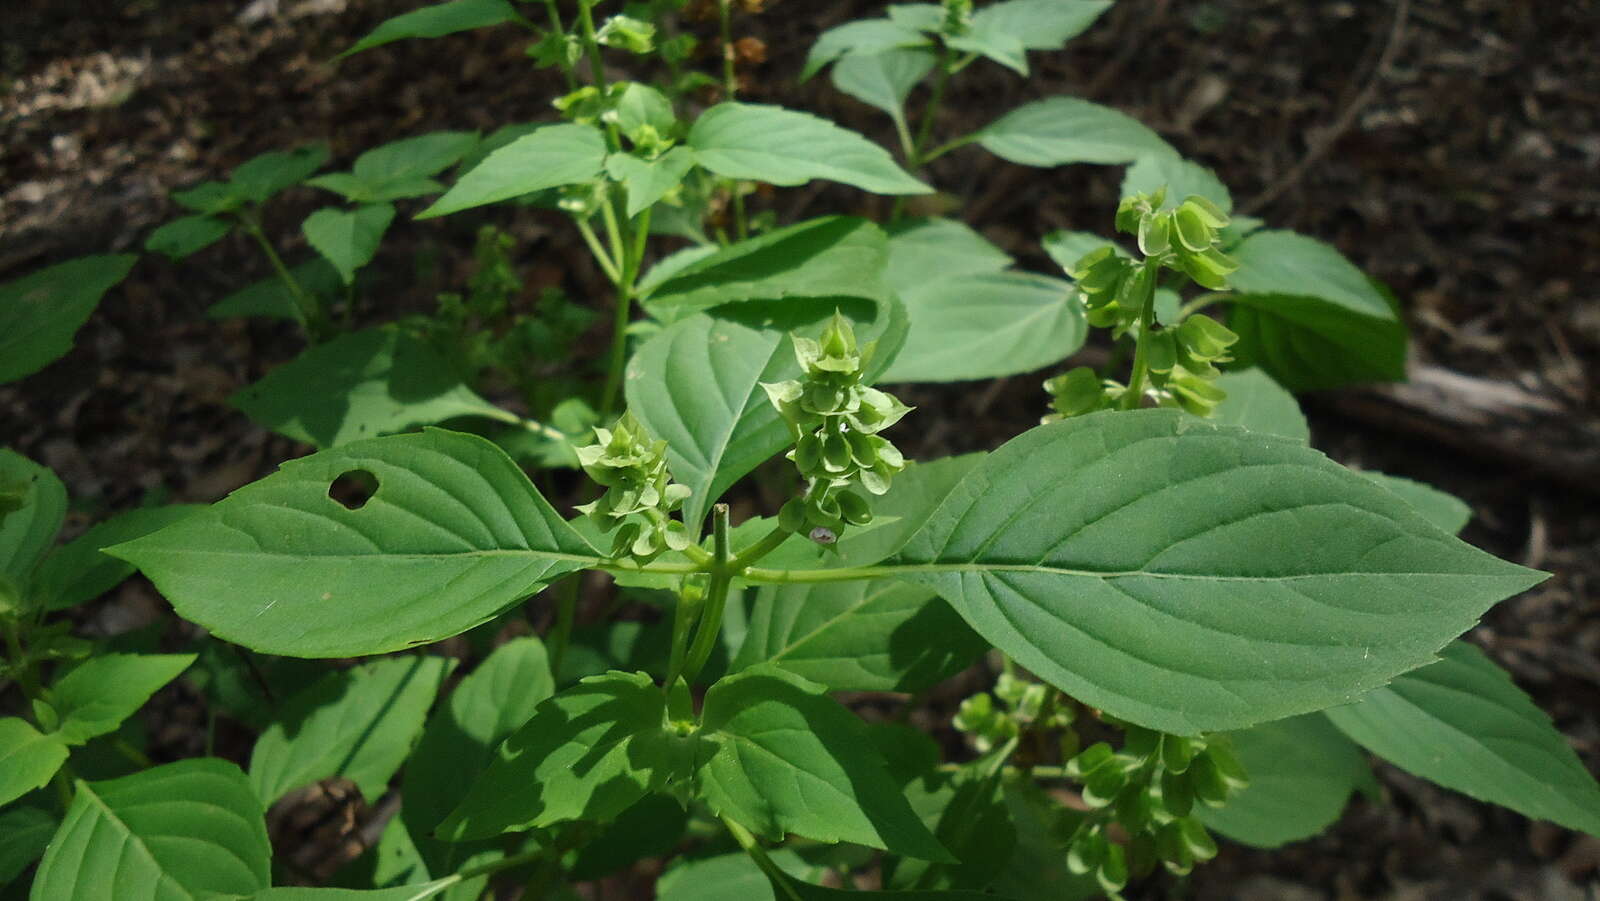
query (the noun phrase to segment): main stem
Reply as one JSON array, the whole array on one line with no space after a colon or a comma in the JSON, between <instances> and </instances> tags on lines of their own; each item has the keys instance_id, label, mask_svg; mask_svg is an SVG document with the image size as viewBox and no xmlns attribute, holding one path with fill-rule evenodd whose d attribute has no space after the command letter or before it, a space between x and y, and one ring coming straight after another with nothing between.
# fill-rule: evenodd
<instances>
[{"instance_id":1,"label":"main stem","mask_svg":"<svg viewBox=\"0 0 1600 901\"><path fill-rule=\"evenodd\" d=\"M622 249L621 269L617 282L617 297L607 375L602 395L601 412L602 418L608 418L613 412L621 391L627 359L627 330L631 319L632 307L649 232L652 212L651 208L646 208L635 223L632 243L625 241L614 214L607 217L607 227L615 237L613 245ZM605 198L606 210L610 210L611 198Z\"/></svg>"},{"instance_id":2,"label":"main stem","mask_svg":"<svg viewBox=\"0 0 1600 901\"><path fill-rule=\"evenodd\" d=\"M725 504L716 504L713 508L713 550L709 568L710 577L704 609L693 643L688 651L683 670L683 677L691 683L705 665L717 641L732 579L736 572L729 542L729 507Z\"/></svg>"},{"instance_id":3,"label":"main stem","mask_svg":"<svg viewBox=\"0 0 1600 901\"><path fill-rule=\"evenodd\" d=\"M1143 386L1147 376L1149 363L1148 356L1149 335L1154 317L1154 302L1156 286L1156 279L1152 276L1146 279L1148 286L1141 301L1134 363L1127 390L1121 399L1120 408L1124 410L1137 410L1142 402ZM1145 266L1158 265L1150 260L1146 260Z\"/></svg>"}]
</instances>

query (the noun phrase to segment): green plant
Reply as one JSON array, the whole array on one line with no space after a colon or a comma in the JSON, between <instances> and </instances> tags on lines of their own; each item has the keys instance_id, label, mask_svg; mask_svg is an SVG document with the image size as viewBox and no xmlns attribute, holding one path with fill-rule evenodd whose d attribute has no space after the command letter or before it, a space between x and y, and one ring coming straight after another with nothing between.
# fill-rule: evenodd
<instances>
[{"instance_id":1,"label":"green plant","mask_svg":"<svg viewBox=\"0 0 1600 901\"><path fill-rule=\"evenodd\" d=\"M1270 847L1320 832L1372 778L1362 747L1418 775L1528 814L1600 835L1600 790L1543 714L1461 635L1492 605L1543 578L1459 542L1465 506L1420 484L1344 469L1313 450L1291 390L1402 376L1406 336L1389 295L1325 244L1236 216L1222 183L1132 118L1073 97L1031 102L973 134L935 143L946 83L982 58L1026 74L1029 51L1057 49L1110 4L1053 0L898 5L822 35L805 66L893 119L901 160L854 132L792 109L740 103L733 21L761 3L714 3L722 77L696 76L684 2L629 3L597 21L597 5L455 0L390 19L349 51L501 24L529 30L532 61L562 72L561 123L413 137L361 154L347 172L320 175L322 148L268 154L174 199L196 212L152 234L148 248L184 257L239 226L258 241L278 276L219 303L214 313L293 319L312 346L234 399L255 421L319 449L209 507L136 509L52 551L67 495L51 472L9 451L0 454L0 616L19 713L0 722L1 879L14 879L39 857L32 897L476 898L500 880L543 898L650 856L673 856L658 897L832 898L870 871L891 897L926 899L1111 897L1160 866L1179 876L1217 852L1211 833ZM610 351L595 378L559 391L526 376L527 354L569 343L586 318L556 294L528 313L506 237L481 230L473 284L430 316L355 330L362 270L405 201L436 195L419 220L504 202L537 204L566 214L614 289ZM973 144L1020 165L1127 165L1115 224L1138 254L1093 233L1054 233L1042 243L1071 279L1013 270L1011 258L956 220L905 217L899 198L933 190L917 177L933 160ZM1093 326L1126 351L1102 371L1078 366L1049 380L1045 422L989 453L911 463L895 445L896 423L921 416L875 384L996 378L1055 366L1081 348ZM400 812L339 890L277 887L262 811L299 787L338 776L375 802L399 774ZM51 361L134 258L89 257L0 288L0 375L16 379ZM258 733L246 770L215 756L153 766L126 724L153 693L185 672L213 709ZM205 637L181 655L75 639L60 612L108 590L138 567ZM832 692L924 693L990 653L1003 672L953 719L972 751L946 763L930 736L899 723L865 723ZM842 215L780 225L751 188L815 179L895 198L884 224ZM302 228L318 259L287 267L261 227L261 205L297 183L339 194L349 206L317 210ZM734 525L727 491L780 455L786 501ZM655 618L578 622L586 570L610 575L616 599ZM537 488L525 469L580 468L594 483L570 514ZM436 704L459 661L418 648L465 634L473 668ZM656 85L607 79L608 50L662 76ZM491 404L473 384L514 383L532 418ZM555 609L543 641L526 633L521 601L537 595ZM1064 807L1044 784L1073 786L1082 807ZM926 81L927 109L912 118L905 102ZM376 658L333 670L304 658ZM651 261L652 239L690 244ZM721 101L691 117L703 90ZM122 758L106 772L90 749Z\"/></svg>"}]
</instances>

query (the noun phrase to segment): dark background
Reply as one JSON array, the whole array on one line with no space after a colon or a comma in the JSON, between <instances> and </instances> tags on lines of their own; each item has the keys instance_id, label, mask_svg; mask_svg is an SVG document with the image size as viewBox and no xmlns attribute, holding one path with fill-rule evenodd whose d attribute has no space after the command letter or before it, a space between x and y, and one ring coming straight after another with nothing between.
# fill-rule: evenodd
<instances>
[{"instance_id":1,"label":"dark background","mask_svg":"<svg viewBox=\"0 0 1600 901\"><path fill-rule=\"evenodd\" d=\"M1414 368L1424 389L1353 389L1305 398L1318 446L1343 462L1425 480L1469 500L1477 515L1465 537L1501 556L1556 573L1546 584L1498 607L1472 635L1554 718L1593 772L1600 769L1600 514L1600 422L1595 375L1600 325L1600 4L1578 0L1208 0L1124 0L1065 52L1033 55L1029 81L981 61L956 81L936 134L954 138L1028 99L1066 93L1115 106L1150 124L1187 155L1216 168L1242 209L1332 243L1400 296L1415 340ZM526 66L522 35L509 29L383 47L335 65L328 60L378 21L417 5L407 0L280 0L273 16L267 3L157 0L4 0L0 15L0 281L78 254L137 249L150 228L180 213L166 193L221 174L259 151L327 138L339 164L386 140L439 128L483 129L545 118L559 82ZM156 491L177 500L212 501L305 449L255 428L224 399L298 350L298 336L273 324L206 321L206 306L269 271L240 234L179 265L148 257L102 305L67 358L0 392L0 441L56 469L77 503L76 528ZM1596 885L1600 843L1453 795L1383 766L1387 806L1358 800L1329 834L1270 855L1230 846L1191 881L1193 895L1218 898L1585 899ZM430 308L435 293L465 284L475 222L496 221L513 230L530 298L548 284L607 305L605 284L561 219L530 210L411 224L402 214L379 256L361 314L372 322ZM970 147L934 163L933 183L965 201L963 216L1028 267L1050 272L1036 239L1052 227L1107 231L1121 171L1087 166L1044 171L1008 165ZM745 98L809 109L892 142L886 117L832 90L825 77L798 87L792 77L818 32L884 6L855 0L768 0L766 13L737 20L735 36L760 38L767 62L746 68ZM923 457L997 444L1036 421L1044 400L1032 375L986 384L908 390L925 432L897 440ZM785 220L830 210L886 215L885 202L815 182L769 201ZM162 603L136 579L87 627L116 630L154 616ZM268 224L295 258L303 248L297 224L325 198L302 189L272 207ZM194 726L156 723L157 759L192 752ZM601 354L603 325L585 339Z\"/></svg>"}]
</instances>

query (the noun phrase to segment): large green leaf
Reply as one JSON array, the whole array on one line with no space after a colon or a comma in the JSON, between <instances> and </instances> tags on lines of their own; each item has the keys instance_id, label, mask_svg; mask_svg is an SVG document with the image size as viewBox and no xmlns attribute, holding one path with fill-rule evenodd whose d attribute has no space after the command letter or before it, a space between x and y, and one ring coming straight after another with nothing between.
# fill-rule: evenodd
<instances>
[{"instance_id":1,"label":"large green leaf","mask_svg":"<svg viewBox=\"0 0 1600 901\"><path fill-rule=\"evenodd\" d=\"M15 717L0 718L0 805L12 802L27 793L48 783L68 757L68 748L56 737L43 735L25 720Z\"/></svg>"},{"instance_id":2,"label":"large green leaf","mask_svg":"<svg viewBox=\"0 0 1600 901\"><path fill-rule=\"evenodd\" d=\"M451 840L482 838L579 819L604 822L616 816L649 792L689 774L693 742L665 730L666 697L646 674L613 672L589 678L541 703L531 719L501 744L490 767L481 774L459 807L436 829L439 836Z\"/></svg>"},{"instance_id":3,"label":"large green leaf","mask_svg":"<svg viewBox=\"0 0 1600 901\"><path fill-rule=\"evenodd\" d=\"M997 272L935 279L901 293L911 325L904 345L883 378L890 382L944 382L992 378L1032 371L1060 361L1081 348L1087 335L1084 308L1072 283L1027 272Z\"/></svg>"},{"instance_id":4,"label":"large green leaf","mask_svg":"<svg viewBox=\"0 0 1600 901\"><path fill-rule=\"evenodd\" d=\"M63 522L67 507L66 488L52 471L7 448L0 448L0 485L22 485L21 506L0 517L0 597L5 596L7 583L20 595L28 590L29 575L53 544Z\"/></svg>"},{"instance_id":5,"label":"large green leaf","mask_svg":"<svg viewBox=\"0 0 1600 901\"><path fill-rule=\"evenodd\" d=\"M558 576L597 561L599 556L532 487L525 474L494 444L473 436L432 429L423 433L360 441L283 464L278 472L161 531L108 550L144 570L181 615L226 639L267 653L313 657L341 657L383 653L439 640L480 624ZM335 480L348 473L368 473L378 489L359 509L351 509L327 494Z\"/></svg>"},{"instance_id":6,"label":"large green leaf","mask_svg":"<svg viewBox=\"0 0 1600 901\"><path fill-rule=\"evenodd\" d=\"M250 285L229 295L207 309L208 318L218 319L240 316L252 316L297 321L301 316L293 294L281 277L275 275ZM339 296L343 288L342 277L337 269L319 254L313 259L290 268L289 272L301 289L316 297L327 299Z\"/></svg>"},{"instance_id":7,"label":"large green leaf","mask_svg":"<svg viewBox=\"0 0 1600 901\"><path fill-rule=\"evenodd\" d=\"M71 349L74 335L94 310L105 293L125 278L138 258L133 255L98 255L79 258L52 266L0 286L0 384L18 379L37 371Z\"/></svg>"},{"instance_id":8,"label":"large green leaf","mask_svg":"<svg viewBox=\"0 0 1600 901\"><path fill-rule=\"evenodd\" d=\"M683 520L696 532L712 502L735 482L790 443L790 432L760 385L798 377L799 371L789 334L797 329L814 336L837 308L859 322L858 333L865 341L884 335L889 307L792 299L780 304L748 304L717 317L701 313L679 320L648 339L629 363L625 388L629 407L654 437L668 441L668 462L675 479L693 491L684 504ZM892 352L892 337L885 337L886 352ZM863 307L879 315L870 320Z\"/></svg>"},{"instance_id":9,"label":"large green leaf","mask_svg":"<svg viewBox=\"0 0 1600 901\"><path fill-rule=\"evenodd\" d=\"M1004 34L1013 37L1029 50L1055 50L1084 31L1112 6L1111 0L1007 0L982 7L975 13L972 23L972 32Z\"/></svg>"},{"instance_id":10,"label":"large green leaf","mask_svg":"<svg viewBox=\"0 0 1600 901\"><path fill-rule=\"evenodd\" d=\"M490 153L483 161L465 173L447 193L415 218L431 218L555 187L592 181L600 175L604 166L607 150L603 134L594 126L565 123L543 126Z\"/></svg>"},{"instance_id":11,"label":"large green leaf","mask_svg":"<svg viewBox=\"0 0 1600 901\"><path fill-rule=\"evenodd\" d=\"M1249 785L1219 809L1197 804L1196 814L1210 828L1234 840L1257 847L1272 848L1314 836L1339 818L1351 793L1374 780L1362 751L1319 714L1309 714L1259 725L1228 735L1249 776Z\"/></svg>"},{"instance_id":12,"label":"large green leaf","mask_svg":"<svg viewBox=\"0 0 1600 901\"><path fill-rule=\"evenodd\" d=\"M122 778L101 782L78 783L77 793L35 876L32 898L56 901L148 901L250 895L270 885L270 850L261 805L243 774L231 763L210 757L176 762Z\"/></svg>"},{"instance_id":13,"label":"large green leaf","mask_svg":"<svg viewBox=\"0 0 1600 901\"><path fill-rule=\"evenodd\" d=\"M938 218L902 219L888 226L888 258L883 278L894 291L901 292L944 278L1000 272L1012 266L1012 258L969 226L956 220Z\"/></svg>"},{"instance_id":14,"label":"large green leaf","mask_svg":"<svg viewBox=\"0 0 1600 901\"><path fill-rule=\"evenodd\" d=\"M1310 439L1309 425L1295 397L1260 369L1251 369L1225 372L1214 383L1226 392L1226 397L1215 409L1211 417L1216 422L1309 443Z\"/></svg>"},{"instance_id":15,"label":"large green leaf","mask_svg":"<svg viewBox=\"0 0 1600 901\"><path fill-rule=\"evenodd\" d=\"M1410 506L1440 529L1453 534L1459 534L1472 517L1472 508L1463 501L1430 485L1404 478L1371 471L1361 471L1363 476L1404 499Z\"/></svg>"},{"instance_id":16,"label":"large green leaf","mask_svg":"<svg viewBox=\"0 0 1600 901\"><path fill-rule=\"evenodd\" d=\"M134 572L134 568L126 562L102 553L100 549L138 538L161 529L203 508L196 505L169 505L129 510L94 526L75 540L52 551L42 562L35 573L32 590L33 602L46 611L56 611L95 599L115 587Z\"/></svg>"},{"instance_id":17,"label":"large green leaf","mask_svg":"<svg viewBox=\"0 0 1600 901\"><path fill-rule=\"evenodd\" d=\"M454 661L437 656L399 656L373 661L347 670L332 672L287 701L274 723L256 740L249 766L250 780L261 800L270 805L292 790L326 778L349 778L369 801L376 800L410 752L411 745L423 728L425 716Z\"/></svg>"},{"instance_id":18,"label":"large green leaf","mask_svg":"<svg viewBox=\"0 0 1600 901\"><path fill-rule=\"evenodd\" d=\"M882 230L867 220L851 217L822 217L733 244L692 261L657 283L648 300L653 310L678 312L698 310L736 301L792 298L859 297L879 301L888 300L889 292L881 279L888 256L887 238Z\"/></svg>"},{"instance_id":19,"label":"large green leaf","mask_svg":"<svg viewBox=\"0 0 1600 901\"><path fill-rule=\"evenodd\" d=\"M936 55L929 49L893 49L871 54L860 53L847 55L836 64L831 74L833 83L839 90L889 114L901 128L906 129L905 103L911 91L936 65Z\"/></svg>"},{"instance_id":20,"label":"large green leaf","mask_svg":"<svg viewBox=\"0 0 1600 901\"><path fill-rule=\"evenodd\" d=\"M809 79L831 62L852 56L866 57L897 49L924 47L930 43L929 39L915 30L888 19L868 19L849 22L823 32L812 46L800 75L801 82Z\"/></svg>"},{"instance_id":21,"label":"large green leaf","mask_svg":"<svg viewBox=\"0 0 1600 901\"><path fill-rule=\"evenodd\" d=\"M333 264L347 285L353 282L355 273L374 258L384 236L395 215L395 208L386 202L362 206L352 211L324 208L313 213L304 221L302 229L309 244Z\"/></svg>"},{"instance_id":22,"label":"large green leaf","mask_svg":"<svg viewBox=\"0 0 1600 901\"><path fill-rule=\"evenodd\" d=\"M887 151L858 134L815 116L774 106L724 102L705 112L695 121L686 143L695 153L697 163L714 173L732 178L759 180L782 186L801 185L813 179L826 179L851 185L878 194L924 194L933 190L901 169Z\"/></svg>"},{"instance_id":23,"label":"large green leaf","mask_svg":"<svg viewBox=\"0 0 1600 901\"><path fill-rule=\"evenodd\" d=\"M38 807L19 805L0 812L0 887L7 885L43 854L59 823L58 816Z\"/></svg>"},{"instance_id":24,"label":"large green leaf","mask_svg":"<svg viewBox=\"0 0 1600 901\"><path fill-rule=\"evenodd\" d=\"M1029 166L1048 167L1074 163L1120 164L1133 162L1148 154L1177 154L1161 137L1138 121L1116 110L1076 98L1056 97L1027 104L1012 111L973 136L989 151L1009 161Z\"/></svg>"},{"instance_id":25,"label":"large green leaf","mask_svg":"<svg viewBox=\"0 0 1600 901\"><path fill-rule=\"evenodd\" d=\"M1232 351L1242 366L1257 365L1293 391L1313 390L1360 382L1404 379L1407 332L1386 295L1358 269L1329 245L1289 231L1260 231L1249 236L1230 252L1240 267L1227 278L1235 291L1230 326L1241 338Z\"/></svg>"},{"instance_id":26,"label":"large green leaf","mask_svg":"<svg viewBox=\"0 0 1600 901\"><path fill-rule=\"evenodd\" d=\"M70 744L81 744L90 738L114 731L158 690L175 679L197 659L193 654L162 655L106 654L87 660L55 682L49 689L48 698L60 721L55 736Z\"/></svg>"},{"instance_id":27,"label":"large green leaf","mask_svg":"<svg viewBox=\"0 0 1600 901\"><path fill-rule=\"evenodd\" d=\"M356 203L380 203L441 192L445 188L431 178L456 162L478 145L478 133L439 131L391 142L367 151L356 159L350 172L333 173L310 179L308 184L335 192Z\"/></svg>"},{"instance_id":28,"label":"large green leaf","mask_svg":"<svg viewBox=\"0 0 1600 901\"><path fill-rule=\"evenodd\" d=\"M1600 836L1600 788L1547 716L1490 659L1474 646L1457 640L1441 650L1439 662L1403 675L1351 705L1329 709L1326 714L1341 731L1373 752L1413 774L1482 800L1502 805L1534 818L1550 820L1573 829Z\"/></svg>"},{"instance_id":29,"label":"large green leaf","mask_svg":"<svg viewBox=\"0 0 1600 901\"><path fill-rule=\"evenodd\" d=\"M944 601L927 588L888 580L764 587L756 598L746 637L732 666L736 671L766 662L833 690L917 692L940 682L970 665L988 647Z\"/></svg>"},{"instance_id":30,"label":"large green leaf","mask_svg":"<svg viewBox=\"0 0 1600 901\"><path fill-rule=\"evenodd\" d=\"M467 386L451 366L430 344L396 327L388 326L349 333L309 350L234 395L230 401L260 425L323 449L467 415L506 421L513 416L488 402Z\"/></svg>"},{"instance_id":31,"label":"large green leaf","mask_svg":"<svg viewBox=\"0 0 1600 901\"><path fill-rule=\"evenodd\" d=\"M1239 728L1341 703L1431 660L1436 649L1472 625L1491 604L1541 581L1544 575L1495 559L1440 531L1395 496L1294 441L1213 425L1174 410L1101 413L1036 428L992 453L962 481L883 573L933 586L990 642L1045 679L1092 706L1147 727L1180 734Z\"/></svg>"},{"instance_id":32,"label":"large green leaf","mask_svg":"<svg viewBox=\"0 0 1600 901\"><path fill-rule=\"evenodd\" d=\"M849 841L927 860L952 860L949 854L916 815L888 773L862 722L826 694L824 687L774 668L761 667L722 679L705 696L701 736L706 745L699 764L700 796L718 813L773 841L790 833L825 842Z\"/></svg>"},{"instance_id":33,"label":"large green leaf","mask_svg":"<svg viewBox=\"0 0 1600 901\"><path fill-rule=\"evenodd\" d=\"M411 38L436 38L459 32L516 21L519 17L514 8L507 0L454 0L424 7L388 19L341 54L340 58L368 49L399 40Z\"/></svg>"}]
</instances>

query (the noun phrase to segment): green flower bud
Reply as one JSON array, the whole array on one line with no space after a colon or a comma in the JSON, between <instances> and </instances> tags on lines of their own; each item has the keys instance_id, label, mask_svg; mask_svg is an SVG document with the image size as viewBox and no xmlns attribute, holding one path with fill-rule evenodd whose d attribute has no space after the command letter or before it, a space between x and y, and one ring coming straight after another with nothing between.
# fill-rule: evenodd
<instances>
[{"instance_id":1,"label":"green flower bud","mask_svg":"<svg viewBox=\"0 0 1600 901\"><path fill-rule=\"evenodd\" d=\"M1084 829L1080 829L1069 844L1066 860L1067 869L1076 875L1085 875L1099 867L1105 857L1109 843L1098 824Z\"/></svg>"},{"instance_id":2,"label":"green flower bud","mask_svg":"<svg viewBox=\"0 0 1600 901\"><path fill-rule=\"evenodd\" d=\"M1125 887L1128 881L1129 873L1125 850L1122 845L1107 842L1104 857L1096 871L1096 879L1102 889L1109 894L1115 894Z\"/></svg>"},{"instance_id":3,"label":"green flower bud","mask_svg":"<svg viewBox=\"0 0 1600 901\"><path fill-rule=\"evenodd\" d=\"M1146 257L1155 256L1166 252L1171 247L1171 236L1175 219L1171 213L1155 213L1144 215L1141 219L1137 234L1140 250Z\"/></svg>"},{"instance_id":4,"label":"green flower bud","mask_svg":"<svg viewBox=\"0 0 1600 901\"><path fill-rule=\"evenodd\" d=\"M655 25L623 15L616 15L607 19L595 35L597 41L603 45L625 50L637 54L648 54L654 50Z\"/></svg>"},{"instance_id":5,"label":"green flower bud","mask_svg":"<svg viewBox=\"0 0 1600 901\"><path fill-rule=\"evenodd\" d=\"M1239 340L1238 335L1209 317L1202 314L1191 314L1178 328L1178 338L1191 355L1198 359L1207 361L1222 360L1226 358L1229 348Z\"/></svg>"}]
</instances>

